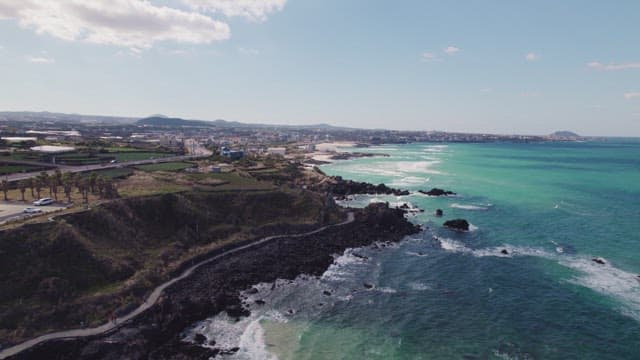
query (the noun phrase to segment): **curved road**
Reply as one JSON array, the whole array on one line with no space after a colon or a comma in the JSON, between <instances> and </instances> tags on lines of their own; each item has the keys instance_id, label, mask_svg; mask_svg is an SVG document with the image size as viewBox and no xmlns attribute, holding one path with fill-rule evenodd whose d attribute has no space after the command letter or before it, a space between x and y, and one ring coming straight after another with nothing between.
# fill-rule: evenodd
<instances>
[{"instance_id":1,"label":"curved road","mask_svg":"<svg viewBox=\"0 0 640 360\"><path fill-rule=\"evenodd\" d=\"M307 236L321 232L332 227L342 226L353 222L355 217L353 212L349 212L346 220L340 223L331 225L327 225L312 231L304 233L292 235L277 235L266 237L246 245L231 249L200 262L187 269L178 276L156 287L143 304L127 315L120 317L114 322L109 322L100 326L92 328L78 329L56 332L40 336L0 351L0 360L15 355L40 343L52 340L76 338L93 336L105 333L120 326L127 321L134 318L155 304L158 300L165 289L175 283L191 275L195 270L204 265L223 257L276 239L289 237L294 238Z\"/></svg>"}]
</instances>

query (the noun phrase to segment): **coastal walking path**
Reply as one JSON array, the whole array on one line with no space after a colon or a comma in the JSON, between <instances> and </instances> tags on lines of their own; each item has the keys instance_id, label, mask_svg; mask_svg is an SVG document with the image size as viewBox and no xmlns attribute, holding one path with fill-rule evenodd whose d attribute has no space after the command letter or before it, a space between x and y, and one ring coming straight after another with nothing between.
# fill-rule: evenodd
<instances>
[{"instance_id":1,"label":"coastal walking path","mask_svg":"<svg viewBox=\"0 0 640 360\"><path fill-rule=\"evenodd\" d=\"M332 227L342 226L353 222L355 217L353 212L349 212L346 220L340 223L324 226L315 230L300 234L286 235L275 235L266 237L256 241L224 252L202 261L190 267L178 276L158 286L140 306L128 314L100 326L91 328L76 329L51 333L37 337L14 346L0 351L0 359L4 359L11 356L15 355L40 343L53 340L79 338L93 336L102 334L121 326L126 322L134 318L148 309L156 303L165 289L175 283L188 277L198 268L225 256L280 238L295 238L309 236L323 231Z\"/></svg>"}]
</instances>

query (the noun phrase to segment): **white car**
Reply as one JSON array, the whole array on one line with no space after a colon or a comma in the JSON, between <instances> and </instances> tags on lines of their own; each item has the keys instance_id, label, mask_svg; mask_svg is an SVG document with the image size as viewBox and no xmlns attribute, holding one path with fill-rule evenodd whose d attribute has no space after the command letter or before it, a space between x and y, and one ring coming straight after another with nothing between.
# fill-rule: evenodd
<instances>
[{"instance_id":1,"label":"white car","mask_svg":"<svg viewBox=\"0 0 640 360\"><path fill-rule=\"evenodd\" d=\"M40 206L48 205L53 203L54 201L53 199L49 198L42 198L33 202L33 205Z\"/></svg>"},{"instance_id":2,"label":"white car","mask_svg":"<svg viewBox=\"0 0 640 360\"><path fill-rule=\"evenodd\" d=\"M24 213L41 213L42 211L41 209L30 207L28 207L23 210Z\"/></svg>"}]
</instances>

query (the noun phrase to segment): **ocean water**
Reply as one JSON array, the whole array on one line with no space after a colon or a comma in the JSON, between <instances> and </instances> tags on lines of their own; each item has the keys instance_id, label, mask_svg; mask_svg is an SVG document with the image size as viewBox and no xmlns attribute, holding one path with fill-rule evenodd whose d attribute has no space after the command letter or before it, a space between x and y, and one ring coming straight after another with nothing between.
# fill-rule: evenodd
<instances>
[{"instance_id":1,"label":"ocean water","mask_svg":"<svg viewBox=\"0 0 640 360\"><path fill-rule=\"evenodd\" d=\"M240 347L239 352L226 358L249 359L640 359L640 177L640 140L611 139L600 142L528 144L418 144L372 147L365 151L384 153L391 157L361 158L322 166L326 173L360 181L386 184L413 191L409 196L360 196L344 203L350 206L362 206L375 201L387 201L394 205L409 203L426 211L409 218L429 228L395 245L380 244L337 254L335 263L321 278L301 277L294 281L260 285L258 294L249 295L252 317L236 322L222 314L195 325L185 333L185 341L200 332L223 347ZM469 233L458 233L442 228L443 220L463 217L474 225ZM438 187L459 193L454 197L427 197L416 192ZM432 215L437 208L445 210L443 219ZM592 261L595 256L607 261L603 266ZM252 304L257 298L266 301L265 306Z\"/></svg>"}]
</instances>

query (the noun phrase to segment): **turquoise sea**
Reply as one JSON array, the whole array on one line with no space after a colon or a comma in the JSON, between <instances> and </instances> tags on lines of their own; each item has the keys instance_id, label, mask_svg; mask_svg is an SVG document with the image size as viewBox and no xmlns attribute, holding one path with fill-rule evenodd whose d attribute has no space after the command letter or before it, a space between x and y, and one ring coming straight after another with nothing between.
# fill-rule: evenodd
<instances>
[{"instance_id":1,"label":"turquoise sea","mask_svg":"<svg viewBox=\"0 0 640 360\"><path fill-rule=\"evenodd\" d=\"M391 156L342 161L321 167L326 173L411 190L410 196L361 196L344 204L359 207L374 201L387 201L396 206L406 203L426 210L410 219L429 228L397 245L353 249L336 256L336 262L320 279L302 277L294 281L260 285L260 293L249 296L266 300L268 305L252 310L253 316L237 323L221 315L195 325L192 333L201 332L220 343L242 348L233 358L251 359L640 359L640 168L640 139L610 139L601 142L522 144L428 144L386 145L363 150ZM469 233L456 233L443 228L442 221L454 218L466 218L473 226ZM434 198L416 192L436 187L457 192L455 197ZM432 215L437 208L445 210L443 219ZM607 262L603 266L591 260L598 256ZM322 295L325 290L332 291L332 296ZM376 286L366 290L364 283Z\"/></svg>"}]
</instances>

